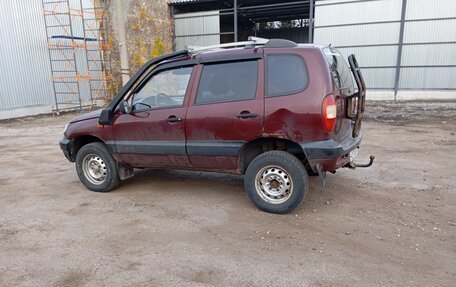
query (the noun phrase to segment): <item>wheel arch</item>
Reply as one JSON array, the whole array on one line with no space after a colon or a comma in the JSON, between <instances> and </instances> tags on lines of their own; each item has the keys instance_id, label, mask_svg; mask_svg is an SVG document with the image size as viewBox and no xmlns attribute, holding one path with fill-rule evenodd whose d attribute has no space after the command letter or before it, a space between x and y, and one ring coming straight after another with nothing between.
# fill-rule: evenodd
<instances>
[{"instance_id":1,"label":"wheel arch","mask_svg":"<svg viewBox=\"0 0 456 287\"><path fill-rule=\"evenodd\" d=\"M301 146L297 143L287 139L271 137L261 137L263 138L258 138L244 144L241 148L239 155L239 169L242 175L244 174L248 166L253 159L259 155L265 152L273 150L281 150L289 152L295 156L307 167L308 163L307 158Z\"/></svg>"},{"instance_id":2,"label":"wheel arch","mask_svg":"<svg viewBox=\"0 0 456 287\"><path fill-rule=\"evenodd\" d=\"M89 135L82 135L73 139L72 152L71 152L73 159L76 159L76 156L80 149L84 146L90 143L97 142L105 143L101 140L101 139L95 136Z\"/></svg>"}]
</instances>

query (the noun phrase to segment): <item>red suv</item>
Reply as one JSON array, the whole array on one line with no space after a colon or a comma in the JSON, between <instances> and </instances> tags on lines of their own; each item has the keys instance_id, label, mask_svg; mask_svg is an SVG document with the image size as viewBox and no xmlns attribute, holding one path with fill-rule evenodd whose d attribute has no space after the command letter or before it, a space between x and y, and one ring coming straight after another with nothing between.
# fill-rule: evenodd
<instances>
[{"instance_id":1,"label":"red suv","mask_svg":"<svg viewBox=\"0 0 456 287\"><path fill-rule=\"evenodd\" d=\"M106 108L75 118L66 126L60 146L68 160L76 163L76 169L81 182L91 191L106 192L118 186L121 180L133 176L133 168L164 168L201 170L243 174L247 193L257 207L267 212L286 213L297 207L308 193L308 175L319 175L323 184L326 171L332 172L341 167L355 167L353 160L362 138L361 123L364 114L365 86L354 55L349 56L350 69L338 51L326 46L297 44L287 40L273 39L261 45L248 41L243 48L194 51L183 50L159 57L148 62L135 74Z\"/></svg>"}]
</instances>

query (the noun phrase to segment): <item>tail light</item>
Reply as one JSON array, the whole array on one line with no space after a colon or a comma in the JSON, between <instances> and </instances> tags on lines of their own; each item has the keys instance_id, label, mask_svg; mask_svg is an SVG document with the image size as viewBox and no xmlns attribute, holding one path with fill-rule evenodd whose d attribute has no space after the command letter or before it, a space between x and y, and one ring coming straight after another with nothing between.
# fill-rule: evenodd
<instances>
[{"instance_id":1,"label":"tail light","mask_svg":"<svg viewBox=\"0 0 456 287\"><path fill-rule=\"evenodd\" d=\"M323 125L326 131L328 132L332 132L335 126L337 115L337 110L336 101L334 95L330 94L324 98L322 107L323 121Z\"/></svg>"}]
</instances>

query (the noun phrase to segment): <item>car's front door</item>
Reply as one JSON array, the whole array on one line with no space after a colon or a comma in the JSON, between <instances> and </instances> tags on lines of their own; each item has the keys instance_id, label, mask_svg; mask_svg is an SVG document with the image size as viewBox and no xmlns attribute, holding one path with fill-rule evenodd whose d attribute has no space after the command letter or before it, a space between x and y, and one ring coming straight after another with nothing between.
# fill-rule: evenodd
<instances>
[{"instance_id":1,"label":"car's front door","mask_svg":"<svg viewBox=\"0 0 456 287\"><path fill-rule=\"evenodd\" d=\"M123 162L132 167L190 167L185 145L185 117L192 79L193 66L164 69L154 73L144 80L128 100L132 107L131 113L119 115L115 120L114 125L115 147Z\"/></svg>"},{"instance_id":2,"label":"car's front door","mask_svg":"<svg viewBox=\"0 0 456 287\"><path fill-rule=\"evenodd\" d=\"M238 169L238 159L241 148L246 143L262 135L263 113L264 106L263 101L263 60L251 59L241 61L208 63L197 67L201 71L195 81L200 83L193 87L192 99L187 112L186 125L187 151L190 161L194 167L205 169L234 170Z\"/></svg>"}]
</instances>

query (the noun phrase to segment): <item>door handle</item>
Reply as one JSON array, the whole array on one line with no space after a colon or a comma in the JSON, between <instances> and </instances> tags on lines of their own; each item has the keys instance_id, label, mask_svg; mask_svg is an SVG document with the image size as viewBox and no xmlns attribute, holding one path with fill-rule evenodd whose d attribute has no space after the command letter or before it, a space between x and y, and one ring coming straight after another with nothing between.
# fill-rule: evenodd
<instances>
[{"instance_id":1,"label":"door handle","mask_svg":"<svg viewBox=\"0 0 456 287\"><path fill-rule=\"evenodd\" d=\"M169 116L166 120L167 122L172 123L179 122L183 121L183 119L179 117L172 115L173 116Z\"/></svg>"},{"instance_id":2,"label":"door handle","mask_svg":"<svg viewBox=\"0 0 456 287\"><path fill-rule=\"evenodd\" d=\"M235 117L240 118L250 118L257 117L257 114L255 113L246 112L242 112Z\"/></svg>"}]
</instances>

